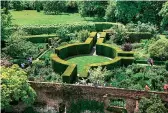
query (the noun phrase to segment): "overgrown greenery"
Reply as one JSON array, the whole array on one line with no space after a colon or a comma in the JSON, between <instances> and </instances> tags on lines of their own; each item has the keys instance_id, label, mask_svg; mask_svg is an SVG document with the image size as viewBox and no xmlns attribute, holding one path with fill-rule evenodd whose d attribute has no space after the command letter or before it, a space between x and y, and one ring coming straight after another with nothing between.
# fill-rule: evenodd
<instances>
[{"instance_id":1,"label":"overgrown greenery","mask_svg":"<svg viewBox=\"0 0 168 113\"><path fill-rule=\"evenodd\" d=\"M44 60L46 61L34 61L32 65L33 66L31 66L24 70L28 73L29 76L28 77L30 81L34 81L47 82L57 82L61 83L62 81L62 77L58 74L56 74L53 70L51 66L50 60L48 59Z\"/></svg>"},{"instance_id":2,"label":"overgrown greenery","mask_svg":"<svg viewBox=\"0 0 168 113\"><path fill-rule=\"evenodd\" d=\"M161 39L157 41L149 47L149 53L151 57L159 60L164 60L168 59L168 39Z\"/></svg>"},{"instance_id":3,"label":"overgrown greenery","mask_svg":"<svg viewBox=\"0 0 168 113\"><path fill-rule=\"evenodd\" d=\"M38 49L35 45L35 44L32 43L23 38L23 36L27 35L26 34L23 30L19 30L15 32L6 40L7 42L6 47L4 49L5 53L9 55L14 58L18 58L17 57L21 58L25 58L29 56L31 56L35 58L36 57L37 57L38 53Z\"/></svg>"},{"instance_id":4,"label":"overgrown greenery","mask_svg":"<svg viewBox=\"0 0 168 113\"><path fill-rule=\"evenodd\" d=\"M113 86L121 88L133 89L140 90L144 90L145 86L147 85L149 86L151 90L163 91L163 86L168 80L168 73L164 67L156 67L146 66L135 64L131 65L126 68L124 67L120 68L117 68L113 70L112 69L112 74L108 76L106 78L109 82Z\"/></svg>"},{"instance_id":5,"label":"overgrown greenery","mask_svg":"<svg viewBox=\"0 0 168 113\"><path fill-rule=\"evenodd\" d=\"M10 31L6 28L9 28L10 27L12 23L11 20L12 16L11 15L7 9L3 9L3 11L1 13L1 39L3 40L7 39L10 35Z\"/></svg>"},{"instance_id":6,"label":"overgrown greenery","mask_svg":"<svg viewBox=\"0 0 168 113\"><path fill-rule=\"evenodd\" d=\"M165 106L161 99L158 95L151 95L150 98L146 98L144 97L140 100L139 107L139 113L164 113L168 112L168 110Z\"/></svg>"},{"instance_id":7,"label":"overgrown greenery","mask_svg":"<svg viewBox=\"0 0 168 113\"><path fill-rule=\"evenodd\" d=\"M27 105L31 105L34 101L36 97L36 94L34 90L32 89L27 81L27 73L22 70L22 69L18 67L20 66L14 65L11 67L1 67L1 105L2 109L4 109L10 107L11 107L12 103L16 103L20 101L21 101L27 104Z\"/></svg>"}]
</instances>

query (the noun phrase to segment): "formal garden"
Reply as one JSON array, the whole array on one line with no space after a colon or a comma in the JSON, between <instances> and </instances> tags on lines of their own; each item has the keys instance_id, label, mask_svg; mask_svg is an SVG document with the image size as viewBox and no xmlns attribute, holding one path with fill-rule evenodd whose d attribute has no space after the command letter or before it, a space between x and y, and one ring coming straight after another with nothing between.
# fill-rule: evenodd
<instances>
[{"instance_id":1,"label":"formal garden","mask_svg":"<svg viewBox=\"0 0 168 113\"><path fill-rule=\"evenodd\" d=\"M1 2L1 111L5 113L15 113L19 112L30 113L49 113L47 112L56 113L59 111L58 110L36 103L37 93L31 86L31 82L35 82L39 83L44 82L65 84L81 85L99 87L108 87L121 88L127 90L161 92L168 93L168 2L164 1L42 1L38 0L30 1L14 1L10 0ZM168 112L168 103L162 101L158 95L151 95L151 98L141 98L139 105L139 113L164 113ZM93 100L82 100L71 103L65 112L69 113L104 113L104 104ZM118 100L110 102L112 106L125 106L124 103ZM122 110L111 109L110 111L116 113L123 113L127 111L126 109ZM25 107L15 107L21 103L24 103Z\"/></svg>"}]
</instances>

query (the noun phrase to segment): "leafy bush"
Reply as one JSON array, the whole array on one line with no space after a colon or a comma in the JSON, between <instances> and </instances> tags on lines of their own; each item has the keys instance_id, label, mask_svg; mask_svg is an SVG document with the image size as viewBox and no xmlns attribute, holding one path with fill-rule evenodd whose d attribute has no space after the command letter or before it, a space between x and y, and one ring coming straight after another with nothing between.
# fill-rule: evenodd
<instances>
[{"instance_id":1,"label":"leafy bush","mask_svg":"<svg viewBox=\"0 0 168 113\"><path fill-rule=\"evenodd\" d=\"M10 35L11 34L9 29L6 29L11 26L12 22L11 21L12 17L10 13L6 14L4 9L1 14L1 38L2 40L7 39Z\"/></svg>"},{"instance_id":2,"label":"leafy bush","mask_svg":"<svg viewBox=\"0 0 168 113\"><path fill-rule=\"evenodd\" d=\"M129 43L125 43L124 45L123 43L122 50L125 51L132 51L132 45Z\"/></svg>"},{"instance_id":3,"label":"leafy bush","mask_svg":"<svg viewBox=\"0 0 168 113\"><path fill-rule=\"evenodd\" d=\"M149 99L148 98L144 98L144 97L140 100L139 107L139 112L142 113L159 113L157 112L161 113L165 113L168 112L168 110L164 105L164 104L161 99L158 95L151 95Z\"/></svg>"},{"instance_id":4,"label":"leafy bush","mask_svg":"<svg viewBox=\"0 0 168 113\"><path fill-rule=\"evenodd\" d=\"M90 16L90 17L94 16L103 17L105 14L106 5L104 4L107 4L107 1L79 1L78 4L78 10L82 17L83 16Z\"/></svg>"},{"instance_id":5,"label":"leafy bush","mask_svg":"<svg viewBox=\"0 0 168 113\"><path fill-rule=\"evenodd\" d=\"M42 61L36 61L34 62L33 62L32 66L27 68L26 71L27 72L29 76L29 80L44 82L62 82L62 77L58 74L54 72L51 66L51 64L49 60L48 65L46 62Z\"/></svg>"},{"instance_id":6,"label":"leafy bush","mask_svg":"<svg viewBox=\"0 0 168 113\"><path fill-rule=\"evenodd\" d=\"M78 32L76 32L77 38L79 41L84 42L89 36L89 31L87 30L82 30Z\"/></svg>"},{"instance_id":7,"label":"leafy bush","mask_svg":"<svg viewBox=\"0 0 168 113\"><path fill-rule=\"evenodd\" d=\"M156 26L148 22L149 23L143 23L139 21L138 20L137 24L132 23L132 22L127 24L126 26L126 30L127 28L129 32L148 32L152 33L152 34L157 32L157 30Z\"/></svg>"},{"instance_id":8,"label":"leafy bush","mask_svg":"<svg viewBox=\"0 0 168 113\"><path fill-rule=\"evenodd\" d=\"M168 31L168 26L167 28L168 24L168 2L167 2L163 4L162 8L159 13L160 16L162 16L161 25L163 29L167 29Z\"/></svg>"},{"instance_id":9,"label":"leafy bush","mask_svg":"<svg viewBox=\"0 0 168 113\"><path fill-rule=\"evenodd\" d=\"M18 101L22 101L28 105L32 105L35 100L36 95L35 91L31 88L29 83L27 81L27 74L21 69L17 65L13 65L13 66L9 68L3 67L1 67L1 86L2 90L1 95L1 106L3 110L5 108L11 106L11 102ZM30 98L27 98L28 97Z\"/></svg>"},{"instance_id":10,"label":"leafy bush","mask_svg":"<svg viewBox=\"0 0 168 113\"><path fill-rule=\"evenodd\" d=\"M149 53L151 57L155 59L164 60L168 59L168 39L161 39L157 41L149 47Z\"/></svg>"},{"instance_id":11,"label":"leafy bush","mask_svg":"<svg viewBox=\"0 0 168 113\"><path fill-rule=\"evenodd\" d=\"M114 26L110 29L112 29L114 33L109 37L112 38L114 43L121 44L123 44L128 38L127 34L126 33L127 30L125 29L123 25L119 25L121 26Z\"/></svg>"},{"instance_id":12,"label":"leafy bush","mask_svg":"<svg viewBox=\"0 0 168 113\"><path fill-rule=\"evenodd\" d=\"M89 74L90 73L89 79L93 84L98 85L103 85L104 83L105 77L109 75L110 74L110 70L109 72L105 67L103 70L103 68L99 66L100 67L89 70Z\"/></svg>"},{"instance_id":13,"label":"leafy bush","mask_svg":"<svg viewBox=\"0 0 168 113\"><path fill-rule=\"evenodd\" d=\"M168 80L168 71L166 71L166 69L162 67L152 67L140 65L134 64L130 65L128 67L116 68L112 70L111 69L111 74L108 76L107 81L113 85L111 86L122 88L131 89L140 90L144 90L146 85L148 85L151 90L162 91L163 91L163 86Z\"/></svg>"},{"instance_id":14,"label":"leafy bush","mask_svg":"<svg viewBox=\"0 0 168 113\"><path fill-rule=\"evenodd\" d=\"M38 52L38 47L36 47L36 45L30 42L25 40L23 37L25 34L25 32L21 30L17 30L19 31L14 32L11 36L7 41L7 45L4 49L6 53L12 57L16 58L17 57L21 58L25 58L29 56L31 56L35 58L36 56L37 58Z\"/></svg>"},{"instance_id":15,"label":"leafy bush","mask_svg":"<svg viewBox=\"0 0 168 113\"><path fill-rule=\"evenodd\" d=\"M60 39L67 40L69 40L69 36L67 35L71 32L65 27L63 27L61 28L56 31L56 33Z\"/></svg>"}]
</instances>

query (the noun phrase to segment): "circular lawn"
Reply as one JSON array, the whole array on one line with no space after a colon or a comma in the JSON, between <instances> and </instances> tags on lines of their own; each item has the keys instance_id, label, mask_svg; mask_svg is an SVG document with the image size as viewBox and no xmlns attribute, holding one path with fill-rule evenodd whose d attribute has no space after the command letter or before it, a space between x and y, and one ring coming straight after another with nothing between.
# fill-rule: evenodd
<instances>
[{"instance_id":1,"label":"circular lawn","mask_svg":"<svg viewBox=\"0 0 168 113\"><path fill-rule=\"evenodd\" d=\"M78 73L82 72L85 65L90 64L96 63L100 63L110 61L110 59L106 57L100 56L76 56L78 57L74 57L67 60L68 62L72 63L77 64L77 69Z\"/></svg>"}]
</instances>

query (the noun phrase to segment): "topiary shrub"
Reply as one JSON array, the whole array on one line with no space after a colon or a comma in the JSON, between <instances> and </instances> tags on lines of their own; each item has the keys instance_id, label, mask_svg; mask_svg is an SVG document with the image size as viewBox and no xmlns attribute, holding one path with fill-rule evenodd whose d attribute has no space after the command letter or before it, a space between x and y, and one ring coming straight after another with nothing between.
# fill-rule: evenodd
<instances>
[{"instance_id":1,"label":"topiary shrub","mask_svg":"<svg viewBox=\"0 0 168 113\"><path fill-rule=\"evenodd\" d=\"M168 39L161 39L157 41L152 45L150 46L148 50L151 57L158 60L164 60L168 59Z\"/></svg>"}]
</instances>

